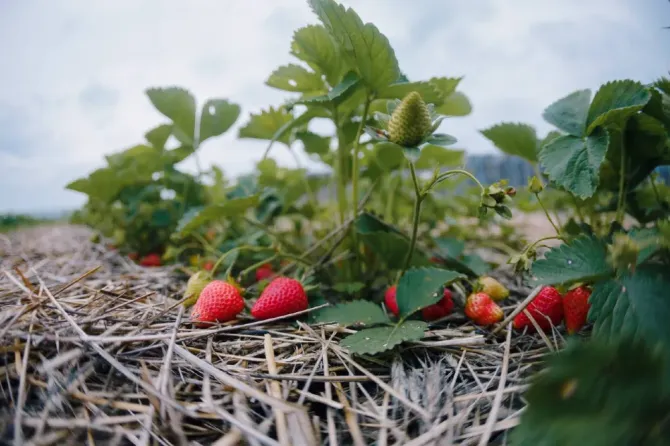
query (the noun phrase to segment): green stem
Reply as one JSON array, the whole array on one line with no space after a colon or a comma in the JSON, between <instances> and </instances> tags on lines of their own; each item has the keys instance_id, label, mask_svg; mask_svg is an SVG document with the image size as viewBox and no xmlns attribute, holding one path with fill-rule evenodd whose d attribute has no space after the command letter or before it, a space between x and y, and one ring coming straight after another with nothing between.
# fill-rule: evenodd
<instances>
[{"instance_id":1,"label":"green stem","mask_svg":"<svg viewBox=\"0 0 670 446\"><path fill-rule=\"evenodd\" d=\"M558 236L559 234L559 237L561 233L559 229L551 217L547 209L540 198L539 193L535 193L535 195L540 205L544 212L546 217L555 230Z\"/></svg>"},{"instance_id":2,"label":"green stem","mask_svg":"<svg viewBox=\"0 0 670 446\"><path fill-rule=\"evenodd\" d=\"M302 176L309 202L313 209L316 210L317 208L317 203L316 196L313 191L309 183L307 175L307 171L305 171L305 175ZM302 165L297 155L291 146L287 146L289 151L293 157L297 167L301 170L303 169Z\"/></svg>"},{"instance_id":3,"label":"green stem","mask_svg":"<svg viewBox=\"0 0 670 446\"><path fill-rule=\"evenodd\" d=\"M530 249L536 246L537 244L547 240L552 240L557 239L565 242L565 241L564 237L563 237L559 235L555 236L549 236L541 238L532 243L523 250L524 253L528 251Z\"/></svg>"},{"instance_id":4,"label":"green stem","mask_svg":"<svg viewBox=\"0 0 670 446\"><path fill-rule=\"evenodd\" d=\"M333 110L333 120L337 130L337 136L338 140L336 172L337 186L337 197L339 208L339 216L341 225L345 223L347 211L346 186L345 170L346 168L346 150L345 140L340 125L339 118L335 107Z\"/></svg>"},{"instance_id":5,"label":"green stem","mask_svg":"<svg viewBox=\"0 0 670 446\"><path fill-rule=\"evenodd\" d=\"M574 204L577 215L580 220L581 223L584 223L586 220L581 208L581 207L577 199L574 195L570 194L569 194Z\"/></svg>"},{"instance_id":6,"label":"green stem","mask_svg":"<svg viewBox=\"0 0 670 446\"><path fill-rule=\"evenodd\" d=\"M625 195L625 146L624 139L622 131L621 138L621 157L620 176L618 198L618 202L616 216L616 221L621 225L624 217Z\"/></svg>"},{"instance_id":7,"label":"green stem","mask_svg":"<svg viewBox=\"0 0 670 446\"><path fill-rule=\"evenodd\" d=\"M458 169L454 170L450 170L441 174L435 178L423 189L424 193L425 193L432 189L436 185L447 179L449 177L455 175L463 175L468 177L474 181L484 193L487 190L481 183L474 175L467 171Z\"/></svg>"},{"instance_id":8,"label":"green stem","mask_svg":"<svg viewBox=\"0 0 670 446\"><path fill-rule=\"evenodd\" d=\"M420 215L421 205L424 195L420 188L413 163L410 162L410 171L416 195L413 218L413 226L409 249L406 256L403 268L400 275L402 276L409 266L412 258L416 243Z\"/></svg>"},{"instance_id":9,"label":"green stem","mask_svg":"<svg viewBox=\"0 0 670 446\"><path fill-rule=\"evenodd\" d=\"M367 94L361 121L358 128L354 142L353 150L352 171L352 202L355 206L359 199L359 174L359 159L358 159L360 139L369 111L369 109L371 102L371 96ZM354 209L354 219L357 215L357 209Z\"/></svg>"}]
</instances>

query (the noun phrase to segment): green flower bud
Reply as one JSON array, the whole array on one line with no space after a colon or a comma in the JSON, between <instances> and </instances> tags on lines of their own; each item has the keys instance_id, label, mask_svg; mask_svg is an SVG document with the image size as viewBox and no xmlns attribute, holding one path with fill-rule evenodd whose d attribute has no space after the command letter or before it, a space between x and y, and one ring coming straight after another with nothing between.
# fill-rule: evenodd
<instances>
[{"instance_id":1,"label":"green flower bud","mask_svg":"<svg viewBox=\"0 0 670 446\"><path fill-rule=\"evenodd\" d=\"M389 141L404 147L415 147L430 133L431 127L431 122L429 110L426 104L418 92L410 92L402 101L393 112L388 124Z\"/></svg>"},{"instance_id":2,"label":"green flower bud","mask_svg":"<svg viewBox=\"0 0 670 446\"><path fill-rule=\"evenodd\" d=\"M537 176L533 176L529 181L528 186L529 191L534 194L538 194L543 191L544 187L544 186L541 181Z\"/></svg>"}]
</instances>

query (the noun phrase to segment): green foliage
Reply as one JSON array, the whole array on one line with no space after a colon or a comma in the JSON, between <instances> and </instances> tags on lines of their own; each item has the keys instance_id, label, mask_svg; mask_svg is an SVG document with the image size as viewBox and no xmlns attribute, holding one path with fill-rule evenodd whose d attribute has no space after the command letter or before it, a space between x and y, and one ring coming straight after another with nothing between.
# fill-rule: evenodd
<instances>
[{"instance_id":1,"label":"green foliage","mask_svg":"<svg viewBox=\"0 0 670 446\"><path fill-rule=\"evenodd\" d=\"M426 322L411 320L394 326L387 326L363 329L354 334L348 336L341 341L341 345L348 349L351 353L361 355L374 355L391 349L404 342L420 340L424 335L427 326Z\"/></svg>"},{"instance_id":2,"label":"green foliage","mask_svg":"<svg viewBox=\"0 0 670 446\"><path fill-rule=\"evenodd\" d=\"M196 114L196 102L194 97L188 90L178 87L170 87L168 88L151 88L146 91L148 98L157 110L173 122L178 139L186 143L193 143L194 137Z\"/></svg>"},{"instance_id":3,"label":"green foliage","mask_svg":"<svg viewBox=\"0 0 670 446\"><path fill-rule=\"evenodd\" d=\"M343 326L348 326L352 325L361 326L367 326L383 324L387 324L391 322L379 305L365 300L357 300L336 305L331 307L327 307L318 311L313 320L316 323L336 323Z\"/></svg>"},{"instance_id":4,"label":"green foliage","mask_svg":"<svg viewBox=\"0 0 670 446\"><path fill-rule=\"evenodd\" d=\"M260 198L256 195L246 197L234 198L219 204L211 205L201 209L194 208L181 219L176 229L179 236L186 236L196 229L205 225L213 221L218 221L225 218L236 217L244 214L246 210L258 204Z\"/></svg>"},{"instance_id":5,"label":"green foliage","mask_svg":"<svg viewBox=\"0 0 670 446\"><path fill-rule=\"evenodd\" d=\"M451 271L438 268L419 268L406 271L400 279L397 288L396 297L400 318L404 319L423 308L436 303L443 298L441 292L443 287L460 278L465 277L462 274Z\"/></svg>"},{"instance_id":6,"label":"green foliage","mask_svg":"<svg viewBox=\"0 0 670 446\"><path fill-rule=\"evenodd\" d=\"M506 154L517 156L531 162L537 162L537 155L539 144L535 129L529 125L518 123L501 123L481 131L484 136L493 142L496 147Z\"/></svg>"},{"instance_id":7,"label":"green foliage","mask_svg":"<svg viewBox=\"0 0 670 446\"><path fill-rule=\"evenodd\" d=\"M570 446L578 444L588 444L594 446L644 445L655 446L665 445L670 437L670 425L666 417L670 410L669 373L667 360L647 345L628 341L609 343L594 340L586 343L575 343L549 359L546 370L536 376L525 396L529 406L521 418L521 424L512 432L510 443L514 446Z\"/></svg>"},{"instance_id":8,"label":"green foliage","mask_svg":"<svg viewBox=\"0 0 670 446\"><path fill-rule=\"evenodd\" d=\"M209 138L218 136L226 132L238 119L241 109L239 105L230 103L229 101L222 99L209 99L203 106L200 123L199 139L201 143Z\"/></svg>"}]
</instances>

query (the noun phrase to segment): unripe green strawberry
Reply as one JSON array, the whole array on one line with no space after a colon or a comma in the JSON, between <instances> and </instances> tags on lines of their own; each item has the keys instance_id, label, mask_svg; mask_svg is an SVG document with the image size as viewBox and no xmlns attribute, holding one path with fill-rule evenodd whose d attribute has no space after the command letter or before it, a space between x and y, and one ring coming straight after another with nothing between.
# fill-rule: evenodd
<instances>
[{"instance_id":1,"label":"unripe green strawberry","mask_svg":"<svg viewBox=\"0 0 670 446\"><path fill-rule=\"evenodd\" d=\"M244 308L244 301L236 287L230 283L219 280L216 280L209 283L202 291L191 313L191 320L200 326L207 325L216 322L224 322L234 319Z\"/></svg>"},{"instance_id":2,"label":"unripe green strawberry","mask_svg":"<svg viewBox=\"0 0 670 446\"><path fill-rule=\"evenodd\" d=\"M552 325L559 325L563 317L563 303L561 294L556 288L549 286L544 286L526 309L544 332L550 330ZM525 313L521 312L515 318L513 322L514 328L518 330L528 327L529 332L536 331L535 327Z\"/></svg>"},{"instance_id":3,"label":"unripe green strawberry","mask_svg":"<svg viewBox=\"0 0 670 446\"><path fill-rule=\"evenodd\" d=\"M389 140L394 143L406 147L413 147L419 144L423 139L431 130L431 120L429 111L426 104L419 93L415 92L410 92L402 101L393 112L388 124L388 128Z\"/></svg>"},{"instance_id":4,"label":"unripe green strawberry","mask_svg":"<svg viewBox=\"0 0 670 446\"><path fill-rule=\"evenodd\" d=\"M483 276L479 278L478 283L481 288L480 291L484 293L489 295L494 301L500 301L506 299L509 295L509 291L507 288L494 278L489 276Z\"/></svg>"},{"instance_id":5,"label":"unripe green strawberry","mask_svg":"<svg viewBox=\"0 0 670 446\"><path fill-rule=\"evenodd\" d=\"M493 324L502 320L504 314L501 308L492 300L490 296L482 292L470 294L466 300L465 309L465 315L478 325L485 326Z\"/></svg>"},{"instance_id":6,"label":"unripe green strawberry","mask_svg":"<svg viewBox=\"0 0 670 446\"><path fill-rule=\"evenodd\" d=\"M591 293L589 288L582 286L567 292L563 298L564 318L566 327L568 334L575 334L585 325L590 307L588 300Z\"/></svg>"},{"instance_id":7,"label":"unripe green strawberry","mask_svg":"<svg viewBox=\"0 0 670 446\"><path fill-rule=\"evenodd\" d=\"M183 298L187 298L182 304L187 308L195 304L199 297L203 289L211 282L211 278L209 274L204 271L198 271L190 277L187 283Z\"/></svg>"}]
</instances>

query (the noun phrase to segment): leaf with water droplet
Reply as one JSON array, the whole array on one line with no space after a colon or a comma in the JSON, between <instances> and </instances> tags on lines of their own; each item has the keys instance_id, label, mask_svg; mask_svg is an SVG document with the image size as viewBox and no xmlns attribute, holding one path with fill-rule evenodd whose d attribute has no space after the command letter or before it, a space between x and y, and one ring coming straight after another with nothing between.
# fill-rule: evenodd
<instances>
[{"instance_id":1,"label":"leaf with water droplet","mask_svg":"<svg viewBox=\"0 0 670 446\"><path fill-rule=\"evenodd\" d=\"M395 326L389 326L370 328L362 330L341 340L341 345L348 349L351 353L360 355L369 354L373 355L390 349L404 342L418 340L423 337L428 325L422 321L411 320Z\"/></svg>"}]
</instances>

